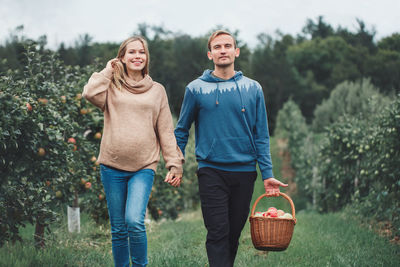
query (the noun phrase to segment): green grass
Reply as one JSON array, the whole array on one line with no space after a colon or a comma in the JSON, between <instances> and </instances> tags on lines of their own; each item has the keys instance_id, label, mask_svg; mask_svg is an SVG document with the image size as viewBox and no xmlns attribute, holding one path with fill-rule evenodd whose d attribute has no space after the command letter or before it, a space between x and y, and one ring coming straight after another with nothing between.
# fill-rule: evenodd
<instances>
[{"instance_id":1,"label":"green grass","mask_svg":"<svg viewBox=\"0 0 400 267\"><path fill-rule=\"evenodd\" d=\"M251 240L249 223L247 223L241 237L240 245L235 266L242 266L251 267L272 265L277 266L397 266L400 261L400 246L392 244L386 239L379 236L371 230L360 227L358 222L351 218L346 218L344 213L327 214L323 215L311 212L300 212L297 217L298 220L290 246L286 251L265 253L254 249ZM42 250L34 250L32 239L33 227L28 227L23 230L24 243L8 244L0 249L0 266L11 266L16 267L35 266L112 266L110 231L109 227L99 227L83 213L82 220L82 234L71 234L67 232L65 223L53 227L52 238L47 240L47 247ZM149 266L169 266L174 267L185 266L204 266L207 262L205 247L205 239L206 233L200 211L183 214L177 221L152 222L148 225L149 261Z\"/></svg>"},{"instance_id":2,"label":"green grass","mask_svg":"<svg viewBox=\"0 0 400 267\"><path fill-rule=\"evenodd\" d=\"M298 220L290 246L286 251L265 253L254 249L251 240L249 224L248 221L242 233L239 250L236 260L235 267L280 266L397 266L400 261L400 246L392 244L386 239L379 236L371 230L360 227L360 223L353 218L347 218L344 212L323 215L312 212L302 211L296 214ZM0 265L9 267L44 266L54 267L63 266L99 266L113 266L111 247L111 238L109 226L98 226L85 214L81 215L81 234L71 234L67 232L66 217L61 218L62 223L53 225L51 234L46 234L46 248L42 250L36 250L33 245L33 226L28 226L21 231L24 243L8 244L0 248ZM147 225L149 250L149 266L160 267L177 267L206 266L207 262L205 247L205 241L206 233L200 211L183 214L177 221L153 222ZM257 206L257 210L262 211L271 206L290 211L290 206L286 200L280 197L262 199ZM272 139L271 150L274 161L274 171L275 177L280 178L280 162L274 149L274 140ZM258 196L264 193L262 181L258 178L254 191L252 205Z\"/></svg>"},{"instance_id":3,"label":"green grass","mask_svg":"<svg viewBox=\"0 0 400 267\"><path fill-rule=\"evenodd\" d=\"M111 251L110 229L103 226L96 225L86 214L81 214L81 234L72 234L67 231L67 220L66 215L60 219L63 222L52 225L51 229L51 233L46 233L46 248L41 250L35 249L33 239L34 227L30 225L20 230L23 239L23 243L17 242L14 244L7 244L0 249L0 266L14 267L39 266L110 266L113 264Z\"/></svg>"}]
</instances>

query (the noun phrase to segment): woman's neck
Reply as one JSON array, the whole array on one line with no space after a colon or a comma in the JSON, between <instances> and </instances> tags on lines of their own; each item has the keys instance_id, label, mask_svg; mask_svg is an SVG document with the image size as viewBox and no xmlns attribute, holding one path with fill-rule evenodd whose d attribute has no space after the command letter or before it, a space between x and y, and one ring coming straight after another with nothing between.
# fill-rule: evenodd
<instances>
[{"instance_id":1,"label":"woman's neck","mask_svg":"<svg viewBox=\"0 0 400 267\"><path fill-rule=\"evenodd\" d=\"M128 70L128 75L127 75L128 80L131 80L136 82L140 81L144 78L144 74L143 76L142 71L138 71L130 72Z\"/></svg>"}]
</instances>

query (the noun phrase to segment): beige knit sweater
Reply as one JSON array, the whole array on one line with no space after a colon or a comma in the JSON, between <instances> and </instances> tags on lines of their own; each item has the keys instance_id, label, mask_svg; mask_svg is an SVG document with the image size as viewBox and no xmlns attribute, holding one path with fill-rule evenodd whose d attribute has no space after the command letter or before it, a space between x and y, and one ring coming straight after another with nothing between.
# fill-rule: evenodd
<instances>
[{"instance_id":1,"label":"beige knit sweater","mask_svg":"<svg viewBox=\"0 0 400 267\"><path fill-rule=\"evenodd\" d=\"M121 90L111 87L111 80L101 73L93 73L83 91L83 96L89 101L102 110L104 114L104 126L98 159L99 163L119 169L129 171L137 171L146 168L156 170L158 162L160 159L160 146L166 164L166 168L173 172L182 173L182 169L183 157L182 153L177 145L173 129L173 123L166 93L164 87L160 84L152 80L150 76L146 75L142 80L128 86L124 86Z\"/></svg>"}]
</instances>

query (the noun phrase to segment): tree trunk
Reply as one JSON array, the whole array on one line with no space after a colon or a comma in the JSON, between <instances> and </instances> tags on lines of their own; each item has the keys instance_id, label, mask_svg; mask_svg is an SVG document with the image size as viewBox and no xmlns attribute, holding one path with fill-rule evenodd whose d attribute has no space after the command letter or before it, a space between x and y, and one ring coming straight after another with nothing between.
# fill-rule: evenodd
<instances>
[{"instance_id":1,"label":"tree trunk","mask_svg":"<svg viewBox=\"0 0 400 267\"><path fill-rule=\"evenodd\" d=\"M68 225L68 229L70 233L75 232L80 233L80 211L78 199L78 192L76 189L74 192L74 198L73 202L72 207L67 206Z\"/></svg>"},{"instance_id":2,"label":"tree trunk","mask_svg":"<svg viewBox=\"0 0 400 267\"><path fill-rule=\"evenodd\" d=\"M45 244L44 233L45 229L45 225L40 224L37 220L36 224L34 237L35 243L35 247L39 249L42 248L44 248Z\"/></svg>"},{"instance_id":3,"label":"tree trunk","mask_svg":"<svg viewBox=\"0 0 400 267\"><path fill-rule=\"evenodd\" d=\"M73 207L78 208L79 207L78 198L78 193L76 189L74 193L74 198Z\"/></svg>"}]
</instances>

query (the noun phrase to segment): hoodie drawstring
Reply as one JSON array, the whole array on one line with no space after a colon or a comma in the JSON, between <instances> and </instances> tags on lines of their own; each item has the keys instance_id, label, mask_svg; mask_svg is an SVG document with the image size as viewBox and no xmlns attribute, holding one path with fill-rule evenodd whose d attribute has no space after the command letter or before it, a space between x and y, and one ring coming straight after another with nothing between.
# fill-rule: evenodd
<instances>
[{"instance_id":1,"label":"hoodie drawstring","mask_svg":"<svg viewBox=\"0 0 400 267\"><path fill-rule=\"evenodd\" d=\"M238 84L235 77L234 76L234 80L238 91L240 96L242 110L241 108L242 113L243 112L245 112L245 108L243 102L243 98Z\"/></svg>"},{"instance_id":2,"label":"hoodie drawstring","mask_svg":"<svg viewBox=\"0 0 400 267\"><path fill-rule=\"evenodd\" d=\"M219 82L217 82L216 97L216 104L218 107L219 103Z\"/></svg>"},{"instance_id":3,"label":"hoodie drawstring","mask_svg":"<svg viewBox=\"0 0 400 267\"><path fill-rule=\"evenodd\" d=\"M213 74L212 70L205 70L203 74L200 78L202 80L206 82L213 82L217 84L216 93L216 101L215 101L217 108L219 104L220 91L219 93L219 83L227 81L227 80L223 80L213 75ZM242 77L242 73L239 71L240 72L235 72L235 75L230 79L229 80L230 81L233 79L235 83L237 91L238 91L240 97L241 107L241 111L244 113L246 111L244 105L243 97L239 86L237 81L237 77Z\"/></svg>"},{"instance_id":4,"label":"hoodie drawstring","mask_svg":"<svg viewBox=\"0 0 400 267\"><path fill-rule=\"evenodd\" d=\"M241 103L241 111L244 112L245 112L245 108L243 102L243 98L238 84L236 80L236 78L234 78L234 81L236 85L237 90L239 94ZM216 95L216 104L218 107L219 103L219 93L220 95L219 88L219 82L217 82Z\"/></svg>"}]
</instances>

